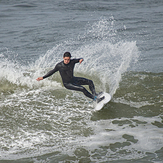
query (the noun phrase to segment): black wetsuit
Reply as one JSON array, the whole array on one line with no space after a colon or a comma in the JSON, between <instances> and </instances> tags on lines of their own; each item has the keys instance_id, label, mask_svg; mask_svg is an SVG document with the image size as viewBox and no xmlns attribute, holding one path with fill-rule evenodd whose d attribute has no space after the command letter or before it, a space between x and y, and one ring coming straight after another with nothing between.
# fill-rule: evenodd
<instances>
[{"instance_id":1,"label":"black wetsuit","mask_svg":"<svg viewBox=\"0 0 163 163\"><path fill-rule=\"evenodd\" d=\"M92 81L93 80L85 79L87 78L78 77L74 77L73 74L75 64L78 63L81 58L79 59L75 59L69 60L71 61L67 64L64 64L64 61L62 61L56 65L54 69L50 71L44 76L43 75L43 79L44 79L50 76L56 72L59 71L62 78L63 84L67 89L79 91L83 92L86 96L92 99L94 99L95 94L96 94L94 85ZM91 90L92 94L90 93L82 86L80 85L89 85L89 89Z\"/></svg>"}]
</instances>

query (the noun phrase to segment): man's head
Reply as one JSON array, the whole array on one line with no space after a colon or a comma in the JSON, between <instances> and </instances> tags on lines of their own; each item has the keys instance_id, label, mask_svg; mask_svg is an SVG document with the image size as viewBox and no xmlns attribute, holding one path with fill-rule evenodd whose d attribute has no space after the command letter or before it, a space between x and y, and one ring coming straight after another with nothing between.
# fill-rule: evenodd
<instances>
[{"instance_id":1,"label":"man's head","mask_svg":"<svg viewBox=\"0 0 163 163\"><path fill-rule=\"evenodd\" d=\"M70 52L65 52L63 56L64 62L64 64L68 64L70 61L71 56Z\"/></svg>"}]
</instances>

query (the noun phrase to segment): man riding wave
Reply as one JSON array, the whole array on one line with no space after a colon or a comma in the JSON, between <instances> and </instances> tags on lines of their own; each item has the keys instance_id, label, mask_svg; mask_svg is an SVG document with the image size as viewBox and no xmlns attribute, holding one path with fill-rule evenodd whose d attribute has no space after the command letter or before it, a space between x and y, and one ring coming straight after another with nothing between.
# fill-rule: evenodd
<instances>
[{"instance_id":1,"label":"man riding wave","mask_svg":"<svg viewBox=\"0 0 163 163\"><path fill-rule=\"evenodd\" d=\"M75 59L71 59L71 55L70 52L65 52L63 56L63 61L62 61L57 64L56 65L54 69L50 71L45 75L43 77L39 77L35 80L39 81L44 79L52 75L56 72L59 71L59 72L61 76L64 87L70 90L80 91L84 93L84 95L92 99L97 101L97 103L104 99L104 96L100 98L97 98L97 94L95 90L95 87L93 81L85 78L80 77L76 77L73 75L74 71L74 68L76 63L80 63L80 65L83 61L83 58ZM91 92L91 93L87 91L87 89L81 85L88 85Z\"/></svg>"}]
</instances>

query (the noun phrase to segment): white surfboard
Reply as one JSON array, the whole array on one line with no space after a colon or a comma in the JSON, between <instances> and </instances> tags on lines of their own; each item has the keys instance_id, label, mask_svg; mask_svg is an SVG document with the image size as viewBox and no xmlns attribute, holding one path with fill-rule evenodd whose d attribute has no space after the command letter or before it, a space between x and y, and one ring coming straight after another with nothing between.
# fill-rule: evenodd
<instances>
[{"instance_id":1,"label":"white surfboard","mask_svg":"<svg viewBox=\"0 0 163 163\"><path fill-rule=\"evenodd\" d=\"M95 107L95 111L98 111L102 109L104 105L110 101L111 99L111 95L105 92L104 92L97 97L99 98L105 96L105 98L101 101L98 103L96 103Z\"/></svg>"}]
</instances>

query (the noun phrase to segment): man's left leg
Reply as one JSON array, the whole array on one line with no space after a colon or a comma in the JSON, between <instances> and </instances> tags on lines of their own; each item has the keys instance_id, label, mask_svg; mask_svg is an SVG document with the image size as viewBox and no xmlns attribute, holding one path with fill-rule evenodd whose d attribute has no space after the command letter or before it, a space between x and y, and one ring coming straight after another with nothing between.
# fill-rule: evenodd
<instances>
[{"instance_id":1,"label":"man's left leg","mask_svg":"<svg viewBox=\"0 0 163 163\"><path fill-rule=\"evenodd\" d=\"M85 78L79 77L74 77L74 81L73 79L74 84L81 85L89 85L89 89L91 90L92 94L92 96L95 98L93 99L97 101L97 103L98 103L104 99L105 97L104 96L99 98L98 99L97 94L95 90L95 85L94 87L93 81Z\"/></svg>"},{"instance_id":2,"label":"man's left leg","mask_svg":"<svg viewBox=\"0 0 163 163\"><path fill-rule=\"evenodd\" d=\"M72 90L79 91L83 92L85 95L86 96L92 99L94 99L94 95L93 95L86 90L83 86L72 83L64 83L65 88Z\"/></svg>"},{"instance_id":3,"label":"man's left leg","mask_svg":"<svg viewBox=\"0 0 163 163\"><path fill-rule=\"evenodd\" d=\"M90 90L94 96L98 95L96 94L95 87L93 81L85 78L79 77L74 77L73 82L75 83L73 84L82 85L88 85Z\"/></svg>"}]
</instances>

